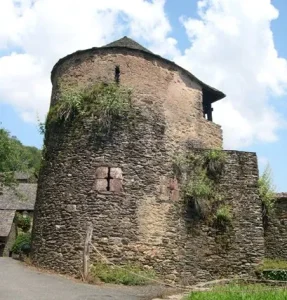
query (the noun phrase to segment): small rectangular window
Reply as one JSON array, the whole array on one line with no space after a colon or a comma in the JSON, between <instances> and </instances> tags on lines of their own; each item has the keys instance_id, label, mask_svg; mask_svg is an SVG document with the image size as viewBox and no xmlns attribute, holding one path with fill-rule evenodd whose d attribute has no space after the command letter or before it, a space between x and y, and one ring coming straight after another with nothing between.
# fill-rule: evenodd
<instances>
[{"instance_id":1,"label":"small rectangular window","mask_svg":"<svg viewBox=\"0 0 287 300\"><path fill-rule=\"evenodd\" d=\"M122 171L120 168L108 167L98 167L96 171L96 179L94 187L96 190L101 192L108 191L112 192L119 193L123 191L122 181L123 181Z\"/></svg>"}]
</instances>

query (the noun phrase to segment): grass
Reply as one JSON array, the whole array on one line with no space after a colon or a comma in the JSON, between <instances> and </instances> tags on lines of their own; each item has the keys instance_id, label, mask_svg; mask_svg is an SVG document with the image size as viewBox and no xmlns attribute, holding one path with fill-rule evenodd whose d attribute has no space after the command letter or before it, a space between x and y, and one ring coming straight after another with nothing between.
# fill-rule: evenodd
<instances>
[{"instance_id":1,"label":"grass","mask_svg":"<svg viewBox=\"0 0 287 300\"><path fill-rule=\"evenodd\" d=\"M287 261L283 260L269 259L264 259L263 263L260 267L260 270L287 270Z\"/></svg>"},{"instance_id":2,"label":"grass","mask_svg":"<svg viewBox=\"0 0 287 300\"><path fill-rule=\"evenodd\" d=\"M210 291L204 292L193 292L184 299L186 300L264 300L283 300L287 299L287 289L282 288L272 287L261 285L230 285L226 286L217 287Z\"/></svg>"},{"instance_id":3,"label":"grass","mask_svg":"<svg viewBox=\"0 0 287 300\"><path fill-rule=\"evenodd\" d=\"M139 266L127 265L119 267L117 266L113 266L101 263L97 263L92 266L91 271L91 276L95 279L100 279L102 282L109 283L128 285L145 285L151 282L149 279L155 279L155 273L150 270L142 270ZM135 274L139 274L140 276L138 276ZM142 276L146 278L140 277Z\"/></svg>"}]
</instances>

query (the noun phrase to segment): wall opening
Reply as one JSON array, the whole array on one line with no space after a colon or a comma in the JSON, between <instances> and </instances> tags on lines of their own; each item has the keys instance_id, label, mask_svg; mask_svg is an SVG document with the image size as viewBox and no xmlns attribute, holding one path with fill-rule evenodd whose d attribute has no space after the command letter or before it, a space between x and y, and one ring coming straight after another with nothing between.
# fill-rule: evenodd
<instances>
[{"instance_id":1,"label":"wall opening","mask_svg":"<svg viewBox=\"0 0 287 300\"><path fill-rule=\"evenodd\" d=\"M204 94L203 95L203 117L208 120L210 121L214 120L212 118L212 114L213 110L211 100L209 97Z\"/></svg>"},{"instance_id":2,"label":"wall opening","mask_svg":"<svg viewBox=\"0 0 287 300\"><path fill-rule=\"evenodd\" d=\"M121 67L117 66L115 68L115 81L118 85L120 81L120 68Z\"/></svg>"}]
</instances>

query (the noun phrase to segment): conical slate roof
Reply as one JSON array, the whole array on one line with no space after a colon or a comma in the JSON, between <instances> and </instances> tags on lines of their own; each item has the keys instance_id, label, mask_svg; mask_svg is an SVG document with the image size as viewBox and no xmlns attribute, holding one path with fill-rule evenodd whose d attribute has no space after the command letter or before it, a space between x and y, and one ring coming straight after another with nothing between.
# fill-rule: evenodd
<instances>
[{"instance_id":1,"label":"conical slate roof","mask_svg":"<svg viewBox=\"0 0 287 300\"><path fill-rule=\"evenodd\" d=\"M101 48L105 48L120 47L127 48L137 50L146 51L144 52L152 53L152 52L141 45L135 41L131 39L126 36L124 36L124 37L120 39L106 45Z\"/></svg>"},{"instance_id":2,"label":"conical slate roof","mask_svg":"<svg viewBox=\"0 0 287 300\"><path fill-rule=\"evenodd\" d=\"M54 67L51 74L51 78L52 82L57 69L64 61L73 57L86 53L92 53L94 54L99 53L106 49L115 49L119 51L122 49L126 49L135 53L145 53L150 56L157 60L162 61L172 66L180 71L185 73L190 79L196 82L201 86L203 90L203 94L209 98L211 102L214 102L221 99L225 97L225 94L218 90L206 84L200 80L188 71L173 62L158 55L145 48L135 41L125 36L120 39L101 47L94 47L90 49L77 51L59 60Z\"/></svg>"}]
</instances>

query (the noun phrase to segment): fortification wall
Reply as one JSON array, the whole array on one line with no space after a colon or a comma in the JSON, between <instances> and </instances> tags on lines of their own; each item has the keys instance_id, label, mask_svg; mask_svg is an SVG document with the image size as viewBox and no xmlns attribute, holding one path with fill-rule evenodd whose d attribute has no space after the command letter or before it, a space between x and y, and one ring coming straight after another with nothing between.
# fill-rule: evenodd
<instances>
[{"instance_id":1,"label":"fortification wall","mask_svg":"<svg viewBox=\"0 0 287 300\"><path fill-rule=\"evenodd\" d=\"M265 231L265 255L267 258L287 260L287 193L277 194L277 199L275 203L274 213L269 216L267 225Z\"/></svg>"}]
</instances>

